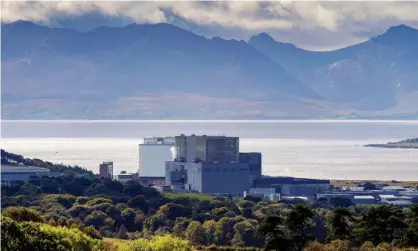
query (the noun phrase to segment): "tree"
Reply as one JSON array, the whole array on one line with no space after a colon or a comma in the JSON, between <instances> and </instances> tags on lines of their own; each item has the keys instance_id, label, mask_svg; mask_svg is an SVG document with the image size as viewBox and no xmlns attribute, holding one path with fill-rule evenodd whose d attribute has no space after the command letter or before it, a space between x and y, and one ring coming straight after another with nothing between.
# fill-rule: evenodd
<instances>
[{"instance_id":1,"label":"tree","mask_svg":"<svg viewBox=\"0 0 418 251\"><path fill-rule=\"evenodd\" d=\"M189 240L192 245L203 245L205 244L207 239L206 237L205 230L200 223L196 221L192 221L188 226L185 232L185 237L186 235L187 240Z\"/></svg>"},{"instance_id":2,"label":"tree","mask_svg":"<svg viewBox=\"0 0 418 251\"><path fill-rule=\"evenodd\" d=\"M2 250L9 251L21 250L24 251L56 251L79 250L84 250L88 251L97 250L105 250L109 251L105 246L103 241L98 239L94 239L88 236L78 229L76 228L57 227L35 222L22 222L18 223L7 217L2 217L1 222L1 230Z\"/></svg>"},{"instance_id":3,"label":"tree","mask_svg":"<svg viewBox=\"0 0 418 251\"><path fill-rule=\"evenodd\" d=\"M138 215L136 211L131 208L126 208L128 209L124 209L121 214L122 220L122 222L128 230L128 231L132 232L133 231L137 231L142 229L142 221L137 218Z\"/></svg>"},{"instance_id":4,"label":"tree","mask_svg":"<svg viewBox=\"0 0 418 251\"><path fill-rule=\"evenodd\" d=\"M52 226L56 226L57 224L55 220L53 220L55 219L51 217L48 222L48 224Z\"/></svg>"},{"instance_id":5,"label":"tree","mask_svg":"<svg viewBox=\"0 0 418 251\"><path fill-rule=\"evenodd\" d=\"M315 216L314 212L310 208L305 205L296 205L291 211L285 222L286 227L290 230L291 234L291 238L293 241L295 248L295 250L299 251L310 241L315 239L312 233L314 225L313 217Z\"/></svg>"},{"instance_id":6,"label":"tree","mask_svg":"<svg viewBox=\"0 0 418 251\"><path fill-rule=\"evenodd\" d=\"M222 217L217 223L216 228L214 234L214 242L218 245L229 245L233 237L233 226L230 218L226 217Z\"/></svg>"},{"instance_id":7,"label":"tree","mask_svg":"<svg viewBox=\"0 0 418 251\"><path fill-rule=\"evenodd\" d=\"M127 228L123 225L122 224L119 228L119 229L115 237L119 239L127 239L128 237L127 232L128 234L128 232Z\"/></svg>"},{"instance_id":8,"label":"tree","mask_svg":"<svg viewBox=\"0 0 418 251\"><path fill-rule=\"evenodd\" d=\"M163 214L167 216L170 220L175 220L175 218L180 217L190 217L191 213L191 209L187 207L184 207L184 206L172 203L168 203L162 206L161 206L157 213L158 214Z\"/></svg>"},{"instance_id":9,"label":"tree","mask_svg":"<svg viewBox=\"0 0 418 251\"><path fill-rule=\"evenodd\" d=\"M260 209L260 211L264 214L268 216L279 216L281 211L284 209L283 205L279 204L271 204L266 206L265 206Z\"/></svg>"},{"instance_id":10,"label":"tree","mask_svg":"<svg viewBox=\"0 0 418 251\"><path fill-rule=\"evenodd\" d=\"M8 207L3 211L2 215L6 217L8 217L18 222L23 221L43 222L45 221L43 217L39 212L29 208L19 207Z\"/></svg>"},{"instance_id":11,"label":"tree","mask_svg":"<svg viewBox=\"0 0 418 251\"><path fill-rule=\"evenodd\" d=\"M260 224L257 230L257 235L260 237L265 238L265 246L266 250L278 250L282 251L286 250L290 250L291 245L291 241L288 239L287 235L283 226L283 219L279 216L267 216Z\"/></svg>"},{"instance_id":12,"label":"tree","mask_svg":"<svg viewBox=\"0 0 418 251\"><path fill-rule=\"evenodd\" d=\"M255 202L253 203L257 203L261 201L263 200L259 197L256 197L248 195L243 199L245 200Z\"/></svg>"},{"instance_id":13,"label":"tree","mask_svg":"<svg viewBox=\"0 0 418 251\"><path fill-rule=\"evenodd\" d=\"M362 214L359 222L356 229L356 235L360 242L371 241L375 245L380 243L385 242L391 243L393 241L397 242L401 241L403 231L407 228L407 224L403 220L405 216L403 214L401 209L392 206L386 205L380 205L382 206L371 207L367 212Z\"/></svg>"},{"instance_id":14,"label":"tree","mask_svg":"<svg viewBox=\"0 0 418 251\"><path fill-rule=\"evenodd\" d=\"M205 230L205 235L207 236L207 240L206 240L208 244L213 244L214 242L214 232L215 234L217 224L216 221L212 220L206 220L202 225Z\"/></svg>"},{"instance_id":15,"label":"tree","mask_svg":"<svg viewBox=\"0 0 418 251\"><path fill-rule=\"evenodd\" d=\"M28 183L26 183L21 186L15 195L24 195L31 198L35 197L40 193L40 189L38 186Z\"/></svg>"},{"instance_id":16,"label":"tree","mask_svg":"<svg viewBox=\"0 0 418 251\"><path fill-rule=\"evenodd\" d=\"M192 251L192 247L188 241L178 238L167 235L165 236L154 236L149 240L140 238L140 239L133 240L128 242L126 247L121 251Z\"/></svg>"},{"instance_id":17,"label":"tree","mask_svg":"<svg viewBox=\"0 0 418 251\"><path fill-rule=\"evenodd\" d=\"M146 219L144 223L148 231L155 232L157 229L162 228L168 228L170 227L172 223L165 215L161 214L156 214L146 218Z\"/></svg>"},{"instance_id":18,"label":"tree","mask_svg":"<svg viewBox=\"0 0 418 251\"><path fill-rule=\"evenodd\" d=\"M334 198L330 198L330 204L333 206L337 208L338 207L346 208L351 206L355 204L348 198L342 197L332 197Z\"/></svg>"},{"instance_id":19,"label":"tree","mask_svg":"<svg viewBox=\"0 0 418 251\"><path fill-rule=\"evenodd\" d=\"M85 223L89 225L92 225L98 228L105 226L109 226L113 225L114 221L104 213L100 211L94 211L88 215L85 219Z\"/></svg>"},{"instance_id":20,"label":"tree","mask_svg":"<svg viewBox=\"0 0 418 251\"><path fill-rule=\"evenodd\" d=\"M253 216L253 212L252 208L244 208L242 211L242 216L246 218L252 218Z\"/></svg>"},{"instance_id":21,"label":"tree","mask_svg":"<svg viewBox=\"0 0 418 251\"><path fill-rule=\"evenodd\" d=\"M81 218L79 219L84 219L90 212L91 211L89 207L82 205L75 205L75 206L69 209L68 212L72 217Z\"/></svg>"},{"instance_id":22,"label":"tree","mask_svg":"<svg viewBox=\"0 0 418 251\"><path fill-rule=\"evenodd\" d=\"M190 221L186 218L182 217L177 217L179 218L176 218L173 229L173 232L174 236L184 238L184 233L187 228L188 225Z\"/></svg>"},{"instance_id":23,"label":"tree","mask_svg":"<svg viewBox=\"0 0 418 251\"><path fill-rule=\"evenodd\" d=\"M129 181L124 185L123 190L123 194L127 195L131 197L135 197L135 196L144 194L143 190L144 188L143 186L136 182L132 181Z\"/></svg>"},{"instance_id":24,"label":"tree","mask_svg":"<svg viewBox=\"0 0 418 251\"><path fill-rule=\"evenodd\" d=\"M231 242L233 245L240 246L254 246L256 243L255 233L255 229L253 225L246 220L245 220L235 224L234 229L234 236Z\"/></svg>"},{"instance_id":25,"label":"tree","mask_svg":"<svg viewBox=\"0 0 418 251\"><path fill-rule=\"evenodd\" d=\"M148 213L148 208L149 210L148 204L146 201L144 196L142 195L138 195L131 199L127 202L127 205L131 207L140 209L140 210L146 214Z\"/></svg>"},{"instance_id":26,"label":"tree","mask_svg":"<svg viewBox=\"0 0 418 251\"><path fill-rule=\"evenodd\" d=\"M351 213L348 209L344 208L336 208L328 215L327 219L328 239L332 240L335 239L343 240L350 239L351 235L350 227L350 223L355 221L355 220Z\"/></svg>"}]
</instances>

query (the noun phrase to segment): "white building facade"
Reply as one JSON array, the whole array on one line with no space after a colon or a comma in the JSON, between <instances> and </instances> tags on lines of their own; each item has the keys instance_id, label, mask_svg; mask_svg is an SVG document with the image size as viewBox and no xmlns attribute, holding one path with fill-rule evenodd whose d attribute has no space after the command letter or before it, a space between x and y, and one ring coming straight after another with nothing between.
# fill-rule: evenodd
<instances>
[{"instance_id":1,"label":"white building facade","mask_svg":"<svg viewBox=\"0 0 418 251\"><path fill-rule=\"evenodd\" d=\"M165 177L165 162L173 159L173 150L175 145L174 142L174 138L170 137L156 137L152 138L145 138L143 143L139 144L139 160L138 177Z\"/></svg>"}]
</instances>

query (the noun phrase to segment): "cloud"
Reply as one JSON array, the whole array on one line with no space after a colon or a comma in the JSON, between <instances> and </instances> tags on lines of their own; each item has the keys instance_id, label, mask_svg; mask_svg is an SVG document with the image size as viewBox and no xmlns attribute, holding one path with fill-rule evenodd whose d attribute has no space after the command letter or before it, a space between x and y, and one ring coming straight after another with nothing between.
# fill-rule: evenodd
<instances>
[{"instance_id":1,"label":"cloud","mask_svg":"<svg viewBox=\"0 0 418 251\"><path fill-rule=\"evenodd\" d=\"M172 16L176 16L187 23L204 27L205 33L209 30L210 35L227 34L229 38L247 39L250 35L268 30L277 39L308 48L327 49L343 46L368 39L372 36L382 32L391 26L403 23L418 28L418 2L378 2L374 1L358 2L281 1L267 2L247 1L212 2L190 1L147 2L103 1L98 2L62 1L56 1L32 2L2 1L2 22L11 22L21 19L33 21L49 25L55 18L69 17L74 18L94 12L98 12L105 16L122 18L139 23L173 22ZM302 34L309 34L310 38L306 42L306 35Z\"/></svg>"}]
</instances>

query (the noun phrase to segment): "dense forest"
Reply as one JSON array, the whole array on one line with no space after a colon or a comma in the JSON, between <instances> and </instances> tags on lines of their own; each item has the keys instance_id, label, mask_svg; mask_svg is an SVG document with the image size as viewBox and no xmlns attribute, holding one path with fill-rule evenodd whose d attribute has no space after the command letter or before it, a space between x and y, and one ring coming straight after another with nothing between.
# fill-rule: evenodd
<instances>
[{"instance_id":1,"label":"dense forest","mask_svg":"<svg viewBox=\"0 0 418 251\"><path fill-rule=\"evenodd\" d=\"M417 250L418 244L418 205L405 209L385 205L369 207L346 205L344 201L334 201L320 200L313 203L308 203L298 200L291 202L271 202L252 197L242 199L223 197L201 196L193 194L162 194L150 187L144 187L134 181L123 184L116 181L91 177L78 177L71 174L53 178L43 177L26 184L16 184L10 187L2 187L2 243L9 243L3 250L112 250L117 248L101 238L106 237L131 240L123 249L128 250L283 250L287 251L376 250ZM71 245L84 245L82 249ZM48 243L53 246L46 249ZM25 249L25 245L29 245L30 249Z\"/></svg>"}]
</instances>

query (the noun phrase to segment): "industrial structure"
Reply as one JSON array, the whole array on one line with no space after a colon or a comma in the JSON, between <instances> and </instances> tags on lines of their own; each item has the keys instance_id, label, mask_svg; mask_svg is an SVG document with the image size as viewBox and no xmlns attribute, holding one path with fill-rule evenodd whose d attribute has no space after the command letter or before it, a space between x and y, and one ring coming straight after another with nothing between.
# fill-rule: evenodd
<instances>
[{"instance_id":1,"label":"industrial structure","mask_svg":"<svg viewBox=\"0 0 418 251\"><path fill-rule=\"evenodd\" d=\"M239 137L213 136L206 136L208 135L196 136L197 135L186 136L184 134L175 137L175 160L183 162L194 162L217 163L237 163L239 160Z\"/></svg>"},{"instance_id":2,"label":"industrial structure","mask_svg":"<svg viewBox=\"0 0 418 251\"><path fill-rule=\"evenodd\" d=\"M239 150L239 137L211 136L204 135L200 136L192 135L189 136L181 135L175 137L175 156L174 160L166 162L166 168L165 173L167 185L171 185L175 189L183 189L201 193L218 194L228 194L237 195L241 194L251 186L253 178L261 174L261 153L254 153L240 155ZM255 169L254 174L252 176L250 165ZM241 163L240 159L244 160Z\"/></svg>"},{"instance_id":3,"label":"industrial structure","mask_svg":"<svg viewBox=\"0 0 418 251\"><path fill-rule=\"evenodd\" d=\"M330 190L331 183L330 180L312 179L303 178L287 177L282 177L284 176L276 177L264 176L256 179L253 184L254 187L263 188L275 188L277 193L281 194L283 196L298 196L315 197L319 193L323 193Z\"/></svg>"},{"instance_id":4,"label":"industrial structure","mask_svg":"<svg viewBox=\"0 0 418 251\"><path fill-rule=\"evenodd\" d=\"M256 179L261 177L262 175L262 154L257 152L252 152L250 153L239 153L239 163L245 163L249 164L249 170L252 182L253 183Z\"/></svg>"},{"instance_id":5,"label":"industrial structure","mask_svg":"<svg viewBox=\"0 0 418 251\"><path fill-rule=\"evenodd\" d=\"M17 181L28 182L32 178L38 178L44 176L52 177L59 176L63 175L63 173L51 172L50 169L46 168L37 167L20 165L15 166L11 165L5 165L1 164L1 184L5 186L10 186L13 182Z\"/></svg>"},{"instance_id":6,"label":"industrial structure","mask_svg":"<svg viewBox=\"0 0 418 251\"><path fill-rule=\"evenodd\" d=\"M99 174L101 178L113 179L113 162L103 162L99 167Z\"/></svg>"},{"instance_id":7,"label":"industrial structure","mask_svg":"<svg viewBox=\"0 0 418 251\"><path fill-rule=\"evenodd\" d=\"M122 183L125 183L129 181L136 181L137 179L137 175L139 174L135 173L126 173L122 172L119 174L115 175L115 180L116 180Z\"/></svg>"},{"instance_id":8,"label":"industrial structure","mask_svg":"<svg viewBox=\"0 0 418 251\"><path fill-rule=\"evenodd\" d=\"M151 177L159 177L164 179L165 175L165 161L172 160L174 156L173 152L175 144L174 143L174 138L170 137L154 137L152 138L144 138L143 143L139 144L139 160L138 175L140 178Z\"/></svg>"}]
</instances>

